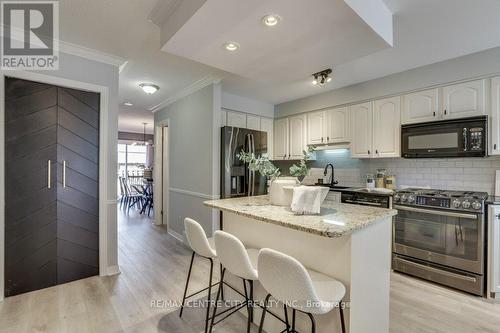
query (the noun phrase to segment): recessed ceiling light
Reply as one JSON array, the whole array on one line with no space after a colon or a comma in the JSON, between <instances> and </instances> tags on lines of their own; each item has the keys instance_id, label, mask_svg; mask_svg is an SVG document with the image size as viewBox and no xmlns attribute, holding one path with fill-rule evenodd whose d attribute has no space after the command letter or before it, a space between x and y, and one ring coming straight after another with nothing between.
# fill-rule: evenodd
<instances>
[{"instance_id":1,"label":"recessed ceiling light","mask_svg":"<svg viewBox=\"0 0 500 333\"><path fill-rule=\"evenodd\" d=\"M276 26L280 21L281 19L281 17L277 15L273 14L271 14L264 16L262 19L262 23L267 26L270 27Z\"/></svg>"},{"instance_id":2,"label":"recessed ceiling light","mask_svg":"<svg viewBox=\"0 0 500 333\"><path fill-rule=\"evenodd\" d=\"M240 47L240 45L238 43L234 42L226 42L228 43L224 43L223 46L227 51L233 52L239 49Z\"/></svg>"},{"instance_id":3,"label":"recessed ceiling light","mask_svg":"<svg viewBox=\"0 0 500 333\"><path fill-rule=\"evenodd\" d=\"M133 106L133 103L132 103L128 101L127 101L123 103L125 106Z\"/></svg>"},{"instance_id":4,"label":"recessed ceiling light","mask_svg":"<svg viewBox=\"0 0 500 333\"><path fill-rule=\"evenodd\" d=\"M153 94L159 90L160 89L159 86L149 83L141 83L139 85L146 94Z\"/></svg>"}]
</instances>

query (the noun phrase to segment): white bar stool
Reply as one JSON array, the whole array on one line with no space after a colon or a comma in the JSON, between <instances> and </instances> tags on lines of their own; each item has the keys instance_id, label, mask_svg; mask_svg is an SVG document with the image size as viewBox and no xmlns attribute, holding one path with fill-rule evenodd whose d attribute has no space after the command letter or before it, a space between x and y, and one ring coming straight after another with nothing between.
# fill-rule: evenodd
<instances>
[{"instance_id":1,"label":"white bar stool","mask_svg":"<svg viewBox=\"0 0 500 333\"><path fill-rule=\"evenodd\" d=\"M276 299L292 309L292 333L296 332L295 329L295 321L296 311L304 313L308 315L311 321L311 332L316 333L316 326L314 315L324 314L329 312L338 306L340 311L341 327L343 333L345 333L344 315L341 303L346 291L345 286L340 282L329 276L307 269L296 259L280 252L270 249L263 249L259 252L258 261L259 281L268 293L265 300L264 307L259 328L259 333L262 333L267 308L267 304L271 295Z\"/></svg>"},{"instance_id":2,"label":"white bar stool","mask_svg":"<svg viewBox=\"0 0 500 333\"><path fill-rule=\"evenodd\" d=\"M223 231L216 231L214 235L215 245L218 254L218 258L223 266L222 274L217 295L216 302L217 303L221 294L224 277L226 270L243 280L244 292L245 301L241 304L235 306L225 310L218 314L216 305L213 310L209 332L212 332L213 326L245 306L247 307L248 314L247 325L247 332L250 332L250 327L253 320L253 282L258 280L257 264L258 250L254 249L246 249L243 244L239 239L232 235ZM215 323L214 318L227 312L231 312L226 316ZM247 290L247 281L249 285L249 290Z\"/></svg>"},{"instance_id":3,"label":"white bar stool","mask_svg":"<svg viewBox=\"0 0 500 333\"><path fill-rule=\"evenodd\" d=\"M207 305L205 323L205 333L207 333L208 329L209 316L210 312L211 294L212 288L216 284L212 285L213 269L214 264L213 260L217 258L217 254L214 245L213 239L208 239L204 230L200 224L191 218L185 218L184 223L187 240L189 245L193 251L191 259L186 282L179 317L182 317L184 307L186 299L199 294L208 289L207 298ZM208 287L189 295L187 295L195 254L210 261L210 270Z\"/></svg>"}]
</instances>

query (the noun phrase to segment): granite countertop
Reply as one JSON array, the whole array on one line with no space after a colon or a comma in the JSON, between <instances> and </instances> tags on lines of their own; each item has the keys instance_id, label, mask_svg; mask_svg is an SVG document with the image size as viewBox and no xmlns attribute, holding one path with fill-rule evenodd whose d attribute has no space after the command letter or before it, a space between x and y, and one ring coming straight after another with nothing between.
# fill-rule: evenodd
<instances>
[{"instance_id":1,"label":"granite countertop","mask_svg":"<svg viewBox=\"0 0 500 333\"><path fill-rule=\"evenodd\" d=\"M398 211L391 209L379 208L356 205L336 203L324 203L320 215L297 215L292 212L289 207L275 206L270 204L268 195L262 196L246 197L205 201L205 205L217 209L261 221L266 223L270 223L297 230L332 238L348 235L355 231L363 228L382 219L396 215Z\"/></svg>"}]
</instances>

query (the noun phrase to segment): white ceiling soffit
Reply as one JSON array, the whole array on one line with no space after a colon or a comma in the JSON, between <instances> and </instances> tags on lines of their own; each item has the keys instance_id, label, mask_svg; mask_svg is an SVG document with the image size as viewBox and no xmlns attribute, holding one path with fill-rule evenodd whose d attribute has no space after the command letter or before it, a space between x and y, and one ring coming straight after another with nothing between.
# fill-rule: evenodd
<instances>
[{"instance_id":1,"label":"white ceiling soffit","mask_svg":"<svg viewBox=\"0 0 500 333\"><path fill-rule=\"evenodd\" d=\"M268 82L294 82L303 79L313 73L329 67L333 67L391 47L392 43L392 15L381 0L271 0L214 0L206 2L202 0L193 0L184 2L168 13L167 20L161 25L162 50L166 52L193 60L251 79ZM270 28L260 23L263 16L270 13L277 14L283 18L278 26ZM242 47L237 51L230 53L221 46L228 41L238 42Z\"/></svg>"}]
</instances>

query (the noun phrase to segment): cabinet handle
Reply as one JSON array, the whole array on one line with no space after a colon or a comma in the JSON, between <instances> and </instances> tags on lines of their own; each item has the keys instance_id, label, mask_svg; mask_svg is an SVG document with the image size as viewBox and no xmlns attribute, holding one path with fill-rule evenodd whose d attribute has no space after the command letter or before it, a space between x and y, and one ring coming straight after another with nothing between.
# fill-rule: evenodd
<instances>
[{"instance_id":1,"label":"cabinet handle","mask_svg":"<svg viewBox=\"0 0 500 333\"><path fill-rule=\"evenodd\" d=\"M327 142L329 142L330 138L329 140L329 136L327 136Z\"/></svg>"},{"instance_id":2,"label":"cabinet handle","mask_svg":"<svg viewBox=\"0 0 500 333\"><path fill-rule=\"evenodd\" d=\"M47 184L47 188L50 189L51 187L51 160L48 160L47 165L48 169L47 174L48 183Z\"/></svg>"},{"instance_id":3,"label":"cabinet handle","mask_svg":"<svg viewBox=\"0 0 500 333\"><path fill-rule=\"evenodd\" d=\"M378 150L376 150L376 154L379 154Z\"/></svg>"},{"instance_id":4,"label":"cabinet handle","mask_svg":"<svg viewBox=\"0 0 500 333\"><path fill-rule=\"evenodd\" d=\"M290 160L291 155L289 153L288 157Z\"/></svg>"},{"instance_id":5,"label":"cabinet handle","mask_svg":"<svg viewBox=\"0 0 500 333\"><path fill-rule=\"evenodd\" d=\"M63 164L63 169L62 174L63 180L62 185L63 183L63 188L66 188L66 162L64 159Z\"/></svg>"},{"instance_id":6,"label":"cabinet handle","mask_svg":"<svg viewBox=\"0 0 500 333\"><path fill-rule=\"evenodd\" d=\"M321 139L322 144L324 140L322 136Z\"/></svg>"},{"instance_id":7,"label":"cabinet handle","mask_svg":"<svg viewBox=\"0 0 500 333\"><path fill-rule=\"evenodd\" d=\"M447 115L447 110L445 108L444 112L444 115Z\"/></svg>"},{"instance_id":8,"label":"cabinet handle","mask_svg":"<svg viewBox=\"0 0 500 333\"><path fill-rule=\"evenodd\" d=\"M496 218L499 219L500 219L500 214L496 215Z\"/></svg>"},{"instance_id":9,"label":"cabinet handle","mask_svg":"<svg viewBox=\"0 0 500 333\"><path fill-rule=\"evenodd\" d=\"M436 113L437 112L433 111L433 117L436 117Z\"/></svg>"},{"instance_id":10,"label":"cabinet handle","mask_svg":"<svg viewBox=\"0 0 500 333\"><path fill-rule=\"evenodd\" d=\"M494 144L494 150L498 149L497 148L497 144Z\"/></svg>"},{"instance_id":11,"label":"cabinet handle","mask_svg":"<svg viewBox=\"0 0 500 333\"><path fill-rule=\"evenodd\" d=\"M283 159L286 159L286 155L287 157L286 153L283 157Z\"/></svg>"},{"instance_id":12,"label":"cabinet handle","mask_svg":"<svg viewBox=\"0 0 500 333\"><path fill-rule=\"evenodd\" d=\"M370 155L370 150L368 150L368 155Z\"/></svg>"}]
</instances>

